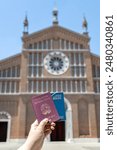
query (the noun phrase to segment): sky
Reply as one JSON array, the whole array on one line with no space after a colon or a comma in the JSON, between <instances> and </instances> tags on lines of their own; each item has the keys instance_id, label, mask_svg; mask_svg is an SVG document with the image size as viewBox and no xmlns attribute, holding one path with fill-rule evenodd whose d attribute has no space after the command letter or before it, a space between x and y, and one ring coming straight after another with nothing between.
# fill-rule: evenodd
<instances>
[{"instance_id":1,"label":"sky","mask_svg":"<svg viewBox=\"0 0 117 150\"><path fill-rule=\"evenodd\" d=\"M98 0L67 0L0 0L0 60L16 54L21 53L22 49L22 40L21 40L23 29L23 22L26 14L27 14L29 22L29 33L32 33L51 26L52 24L52 11L55 5L56 5L59 11L59 17L58 15L59 25L79 33L83 33L82 24L84 15L87 20L88 24L88 29L89 35L91 39L90 42L91 52L95 54L100 55L100 1Z\"/></svg>"}]
</instances>

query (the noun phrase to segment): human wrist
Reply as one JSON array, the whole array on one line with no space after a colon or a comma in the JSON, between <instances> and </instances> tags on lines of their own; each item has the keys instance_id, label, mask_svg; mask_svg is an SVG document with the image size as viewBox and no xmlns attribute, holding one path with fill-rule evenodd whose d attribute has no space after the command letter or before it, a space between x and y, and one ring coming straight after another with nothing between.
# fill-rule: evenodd
<instances>
[{"instance_id":1,"label":"human wrist","mask_svg":"<svg viewBox=\"0 0 117 150\"><path fill-rule=\"evenodd\" d=\"M34 141L30 139L27 139L23 146L23 149L20 150L41 150L42 146L43 140L38 141Z\"/></svg>"},{"instance_id":2,"label":"human wrist","mask_svg":"<svg viewBox=\"0 0 117 150\"><path fill-rule=\"evenodd\" d=\"M33 150L33 148L35 144L32 140L27 139L24 144L23 146L25 150Z\"/></svg>"},{"instance_id":3,"label":"human wrist","mask_svg":"<svg viewBox=\"0 0 117 150\"><path fill-rule=\"evenodd\" d=\"M19 148L17 149L20 150L32 150L32 148L28 145L25 143Z\"/></svg>"}]
</instances>

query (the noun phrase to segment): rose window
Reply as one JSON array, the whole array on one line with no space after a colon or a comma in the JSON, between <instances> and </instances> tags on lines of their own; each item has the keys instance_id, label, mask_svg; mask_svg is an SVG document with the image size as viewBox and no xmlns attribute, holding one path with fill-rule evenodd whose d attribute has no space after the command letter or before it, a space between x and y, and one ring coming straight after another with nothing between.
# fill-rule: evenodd
<instances>
[{"instance_id":1,"label":"rose window","mask_svg":"<svg viewBox=\"0 0 117 150\"><path fill-rule=\"evenodd\" d=\"M45 67L48 72L55 75L59 75L62 74L67 71L67 70L69 66L69 62L68 57L64 54L60 52L54 52L50 53L45 57L44 62Z\"/></svg>"}]
</instances>

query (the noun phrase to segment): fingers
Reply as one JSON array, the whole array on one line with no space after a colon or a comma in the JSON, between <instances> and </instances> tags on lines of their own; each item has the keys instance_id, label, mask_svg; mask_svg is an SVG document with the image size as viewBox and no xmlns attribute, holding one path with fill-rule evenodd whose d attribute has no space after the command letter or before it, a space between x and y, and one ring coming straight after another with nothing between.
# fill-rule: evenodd
<instances>
[{"instance_id":1,"label":"fingers","mask_svg":"<svg viewBox=\"0 0 117 150\"><path fill-rule=\"evenodd\" d=\"M46 129L44 133L45 135L46 136L52 133L52 131L56 128L52 126L51 125L50 129Z\"/></svg>"},{"instance_id":2,"label":"fingers","mask_svg":"<svg viewBox=\"0 0 117 150\"><path fill-rule=\"evenodd\" d=\"M32 127L36 127L41 131L47 132L46 131L48 132L51 131L55 129L55 125L57 125L53 122L51 123L47 123L49 122L47 118L43 119L39 124L37 119L36 121L35 119L35 121L32 125Z\"/></svg>"},{"instance_id":3,"label":"fingers","mask_svg":"<svg viewBox=\"0 0 117 150\"><path fill-rule=\"evenodd\" d=\"M53 126L51 126L50 129L53 130L56 128Z\"/></svg>"},{"instance_id":4,"label":"fingers","mask_svg":"<svg viewBox=\"0 0 117 150\"><path fill-rule=\"evenodd\" d=\"M41 128L41 130L45 130L44 129L48 122L48 119L46 118L42 120L39 125L39 128Z\"/></svg>"},{"instance_id":5,"label":"fingers","mask_svg":"<svg viewBox=\"0 0 117 150\"><path fill-rule=\"evenodd\" d=\"M48 127L50 128L45 128L45 132L49 130L54 130L56 128L52 126Z\"/></svg>"},{"instance_id":6,"label":"fingers","mask_svg":"<svg viewBox=\"0 0 117 150\"><path fill-rule=\"evenodd\" d=\"M57 125L53 122L52 121L51 126L55 126L54 127Z\"/></svg>"},{"instance_id":7,"label":"fingers","mask_svg":"<svg viewBox=\"0 0 117 150\"><path fill-rule=\"evenodd\" d=\"M51 130L47 130L46 132L45 130L45 137L53 132Z\"/></svg>"},{"instance_id":8,"label":"fingers","mask_svg":"<svg viewBox=\"0 0 117 150\"><path fill-rule=\"evenodd\" d=\"M51 123L47 123L45 127L46 128L50 128L50 126L54 126L54 128L56 124L53 122Z\"/></svg>"},{"instance_id":9,"label":"fingers","mask_svg":"<svg viewBox=\"0 0 117 150\"><path fill-rule=\"evenodd\" d=\"M40 125L37 119L32 123L32 126L39 126L37 125L44 127L46 126L44 125L49 126L54 126L54 128L56 124L54 122L50 123L49 122L47 118L43 119L40 123Z\"/></svg>"}]
</instances>

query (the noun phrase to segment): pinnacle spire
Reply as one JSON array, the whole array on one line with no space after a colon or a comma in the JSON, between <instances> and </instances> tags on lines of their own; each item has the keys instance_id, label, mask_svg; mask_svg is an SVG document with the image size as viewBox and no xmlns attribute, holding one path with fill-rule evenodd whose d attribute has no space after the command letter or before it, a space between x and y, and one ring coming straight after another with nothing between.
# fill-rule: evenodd
<instances>
[{"instance_id":1,"label":"pinnacle spire","mask_svg":"<svg viewBox=\"0 0 117 150\"><path fill-rule=\"evenodd\" d=\"M88 35L88 23L85 17L86 16L84 16L82 24L82 27L84 30L83 34Z\"/></svg>"},{"instance_id":2,"label":"pinnacle spire","mask_svg":"<svg viewBox=\"0 0 117 150\"><path fill-rule=\"evenodd\" d=\"M22 33L27 34L28 34L28 26L29 26L27 14L26 13L25 18L23 23L24 27L24 32Z\"/></svg>"},{"instance_id":3,"label":"pinnacle spire","mask_svg":"<svg viewBox=\"0 0 117 150\"><path fill-rule=\"evenodd\" d=\"M55 3L55 5L52 13L53 15L53 25L58 25L58 9L56 5Z\"/></svg>"}]
</instances>

